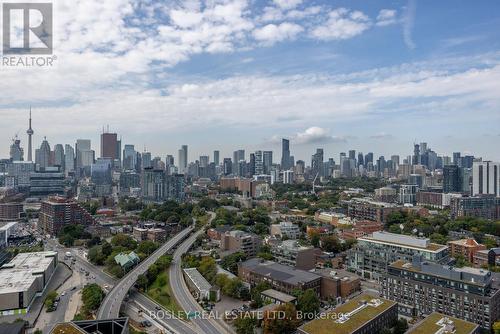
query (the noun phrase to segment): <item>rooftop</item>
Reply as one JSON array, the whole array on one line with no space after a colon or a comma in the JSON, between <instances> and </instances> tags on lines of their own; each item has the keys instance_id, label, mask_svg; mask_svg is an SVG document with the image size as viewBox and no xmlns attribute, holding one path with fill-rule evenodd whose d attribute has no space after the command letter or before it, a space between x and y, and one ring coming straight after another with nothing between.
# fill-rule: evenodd
<instances>
[{"instance_id":1,"label":"rooftop","mask_svg":"<svg viewBox=\"0 0 500 334\"><path fill-rule=\"evenodd\" d=\"M425 273L431 275L453 280L466 282L469 284L473 284L483 286L489 284L491 280L491 272L487 270L477 268L467 267L459 268L425 261L417 263L417 262L410 263L403 260L398 260L389 266L417 273Z\"/></svg>"},{"instance_id":2,"label":"rooftop","mask_svg":"<svg viewBox=\"0 0 500 334\"><path fill-rule=\"evenodd\" d=\"M64 323L60 323L55 326L49 334L97 334L95 333L104 334L121 334L127 332L128 334L128 318L114 318L116 319L94 320L88 320L76 321Z\"/></svg>"},{"instance_id":3,"label":"rooftop","mask_svg":"<svg viewBox=\"0 0 500 334\"><path fill-rule=\"evenodd\" d=\"M467 239L454 240L447 242L450 244L452 244L467 247L474 247L481 246L475 239L469 238Z\"/></svg>"},{"instance_id":4,"label":"rooftop","mask_svg":"<svg viewBox=\"0 0 500 334\"><path fill-rule=\"evenodd\" d=\"M280 281L295 285L302 283L310 282L315 280L320 279L320 276L310 272L279 264L275 262L269 261L265 261L259 258L252 258L240 264L243 267L253 272L263 276L267 276Z\"/></svg>"},{"instance_id":5,"label":"rooftop","mask_svg":"<svg viewBox=\"0 0 500 334\"><path fill-rule=\"evenodd\" d=\"M122 253L117 254L114 259L116 263L123 267L123 266L127 265L131 263L134 264L140 262L140 260L138 256L133 251L128 254Z\"/></svg>"},{"instance_id":6,"label":"rooftop","mask_svg":"<svg viewBox=\"0 0 500 334\"><path fill-rule=\"evenodd\" d=\"M397 204L384 202L373 200L372 198L366 197L362 197L364 198L352 198L351 201L361 203L368 204L381 207L388 207L393 208L398 206Z\"/></svg>"},{"instance_id":7,"label":"rooftop","mask_svg":"<svg viewBox=\"0 0 500 334\"><path fill-rule=\"evenodd\" d=\"M478 325L473 323L455 318L438 313L435 312L431 314L424 319L415 326L408 331L409 334L429 334L438 333L444 326L449 325L449 329L454 329L454 334L468 334L472 333L477 329ZM445 332L439 332L444 334Z\"/></svg>"},{"instance_id":8,"label":"rooftop","mask_svg":"<svg viewBox=\"0 0 500 334\"><path fill-rule=\"evenodd\" d=\"M183 269L184 273L187 275L200 291L205 290L209 290L212 286L199 272L196 268L185 268L187 269Z\"/></svg>"},{"instance_id":9,"label":"rooftop","mask_svg":"<svg viewBox=\"0 0 500 334\"><path fill-rule=\"evenodd\" d=\"M349 334L372 320L397 303L395 302L384 299L371 296L367 294L363 294L336 308L331 312L328 313L332 316L321 319L317 319L305 324L301 328L304 332L312 334L328 334L332 333L339 334ZM337 318L340 314L345 315L341 318Z\"/></svg>"},{"instance_id":10,"label":"rooftop","mask_svg":"<svg viewBox=\"0 0 500 334\"><path fill-rule=\"evenodd\" d=\"M291 239L287 240L285 240L275 245L276 248L281 248L286 250L290 250L299 251L312 249L315 247L311 246L306 246L300 245L298 241Z\"/></svg>"},{"instance_id":11,"label":"rooftop","mask_svg":"<svg viewBox=\"0 0 500 334\"><path fill-rule=\"evenodd\" d=\"M5 334L17 334L24 333L24 326L25 326L24 322L16 322L12 323L1 323L0 326L0 333Z\"/></svg>"},{"instance_id":12,"label":"rooftop","mask_svg":"<svg viewBox=\"0 0 500 334\"><path fill-rule=\"evenodd\" d=\"M297 298L288 294L272 289L268 289L261 292L262 295L267 296L274 299L284 302L292 302L297 299Z\"/></svg>"},{"instance_id":13,"label":"rooftop","mask_svg":"<svg viewBox=\"0 0 500 334\"><path fill-rule=\"evenodd\" d=\"M76 326L71 323L60 323L62 324L58 324L52 329L51 334L86 334L86 332L80 329Z\"/></svg>"},{"instance_id":14,"label":"rooftop","mask_svg":"<svg viewBox=\"0 0 500 334\"><path fill-rule=\"evenodd\" d=\"M426 238L420 238L412 236L393 233L382 231L376 231L378 232L373 232L371 236L367 236L359 238L358 240L365 240L369 241L403 246L408 248L412 248L425 250L433 252L441 251L447 249L447 246L433 243L430 242L430 239Z\"/></svg>"},{"instance_id":15,"label":"rooftop","mask_svg":"<svg viewBox=\"0 0 500 334\"><path fill-rule=\"evenodd\" d=\"M3 265L0 269L0 293L4 294L9 293L25 291L31 286L37 277L36 274L42 274L53 262L55 257L57 259L57 252L49 251L44 252L20 253L9 262Z\"/></svg>"}]
</instances>

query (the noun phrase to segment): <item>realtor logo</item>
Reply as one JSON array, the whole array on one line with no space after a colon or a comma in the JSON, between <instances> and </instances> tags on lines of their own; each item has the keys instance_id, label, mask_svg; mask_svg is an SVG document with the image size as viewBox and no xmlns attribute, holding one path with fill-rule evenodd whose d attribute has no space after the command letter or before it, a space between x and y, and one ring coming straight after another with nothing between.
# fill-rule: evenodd
<instances>
[{"instance_id":1,"label":"realtor logo","mask_svg":"<svg viewBox=\"0 0 500 334\"><path fill-rule=\"evenodd\" d=\"M53 10L52 3L3 3L3 54L6 55L48 55L52 54L53 48Z\"/></svg>"}]
</instances>

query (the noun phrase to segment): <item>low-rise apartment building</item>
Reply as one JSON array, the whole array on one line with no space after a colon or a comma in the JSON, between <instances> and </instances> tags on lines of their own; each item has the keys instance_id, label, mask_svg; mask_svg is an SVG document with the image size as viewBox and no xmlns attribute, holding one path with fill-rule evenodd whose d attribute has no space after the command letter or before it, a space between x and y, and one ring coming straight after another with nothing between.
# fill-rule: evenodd
<instances>
[{"instance_id":1,"label":"low-rise apartment building","mask_svg":"<svg viewBox=\"0 0 500 334\"><path fill-rule=\"evenodd\" d=\"M385 298L399 302L399 314L421 317L437 312L478 324L482 328L489 330L493 323L500 317L500 293L497 287L497 282L493 281L491 271L469 267L457 268L426 261L420 255L416 255L411 262L399 260L390 265L387 273L382 276L381 295Z\"/></svg>"},{"instance_id":2,"label":"low-rise apartment building","mask_svg":"<svg viewBox=\"0 0 500 334\"><path fill-rule=\"evenodd\" d=\"M321 298L327 300L344 300L353 294L361 290L361 280L359 276L340 269L331 270L333 269L324 268L313 272L321 276Z\"/></svg>"},{"instance_id":3,"label":"low-rise apartment building","mask_svg":"<svg viewBox=\"0 0 500 334\"><path fill-rule=\"evenodd\" d=\"M450 214L453 219L460 217L475 217L487 219L500 219L500 197L496 197L493 195L480 195L482 196L466 197L456 198L452 198L450 202Z\"/></svg>"},{"instance_id":4,"label":"low-rise apartment building","mask_svg":"<svg viewBox=\"0 0 500 334\"><path fill-rule=\"evenodd\" d=\"M241 251L245 253L247 257L256 256L261 245L261 241L260 237L254 234L238 230L226 232L221 238L220 250L224 251L228 251L235 252Z\"/></svg>"},{"instance_id":5,"label":"low-rise apartment building","mask_svg":"<svg viewBox=\"0 0 500 334\"><path fill-rule=\"evenodd\" d=\"M270 230L270 235L272 236L289 239L297 239L301 236L301 232L299 226L291 222L281 222L278 224L272 224Z\"/></svg>"},{"instance_id":6,"label":"low-rise apartment building","mask_svg":"<svg viewBox=\"0 0 500 334\"><path fill-rule=\"evenodd\" d=\"M441 263L447 262L449 258L448 249L446 245L431 243L429 238L419 238L411 236L391 233L380 231L382 232L374 232L372 235L359 238L357 243L353 248L348 251L348 269L366 278L379 280L382 273L387 272L387 268L389 264L400 259L411 261L413 256L419 254L423 256L426 260Z\"/></svg>"},{"instance_id":7,"label":"low-rise apartment building","mask_svg":"<svg viewBox=\"0 0 500 334\"><path fill-rule=\"evenodd\" d=\"M468 238L469 239L464 239L449 241L448 245L450 249L450 255L455 258L461 256L467 261L471 263L475 262L474 261L474 256L478 251L482 250L486 250L486 246L479 243L474 239Z\"/></svg>"},{"instance_id":8,"label":"low-rise apartment building","mask_svg":"<svg viewBox=\"0 0 500 334\"><path fill-rule=\"evenodd\" d=\"M271 254L273 255L276 262L293 267L295 267L299 269L308 270L315 268L315 255L322 252L318 249L311 246L302 246L295 240L286 240L275 244L271 246Z\"/></svg>"},{"instance_id":9,"label":"low-rise apartment building","mask_svg":"<svg viewBox=\"0 0 500 334\"><path fill-rule=\"evenodd\" d=\"M473 257L473 264L478 267L495 266L500 266L500 248L494 248L490 249L480 250L475 253Z\"/></svg>"},{"instance_id":10,"label":"low-rise apartment building","mask_svg":"<svg viewBox=\"0 0 500 334\"><path fill-rule=\"evenodd\" d=\"M266 261L259 258L253 258L238 264L238 276L244 281L253 286L257 285L258 283L265 282L269 283L273 289L289 294L290 294L296 289L302 290L313 289L319 297L320 293L321 276L315 274L310 272L294 268L271 261Z\"/></svg>"}]
</instances>

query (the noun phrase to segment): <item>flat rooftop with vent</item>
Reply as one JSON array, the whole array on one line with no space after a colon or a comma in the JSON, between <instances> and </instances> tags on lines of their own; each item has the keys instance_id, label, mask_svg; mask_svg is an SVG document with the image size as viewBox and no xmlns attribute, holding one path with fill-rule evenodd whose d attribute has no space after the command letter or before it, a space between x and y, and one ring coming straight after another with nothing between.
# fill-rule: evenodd
<instances>
[{"instance_id":1,"label":"flat rooftop with vent","mask_svg":"<svg viewBox=\"0 0 500 334\"><path fill-rule=\"evenodd\" d=\"M35 297L43 292L57 265L57 252L48 251L46 252L21 253L16 256L9 262L0 267L0 315L23 314L27 312Z\"/></svg>"},{"instance_id":2,"label":"flat rooftop with vent","mask_svg":"<svg viewBox=\"0 0 500 334\"><path fill-rule=\"evenodd\" d=\"M479 333L479 326L473 323L456 318L444 315L440 313L434 312L425 318L410 329L407 333L410 334L440 334L444 333L463 334L474 334Z\"/></svg>"},{"instance_id":3,"label":"flat rooftop with vent","mask_svg":"<svg viewBox=\"0 0 500 334\"><path fill-rule=\"evenodd\" d=\"M397 303L392 301L366 294L362 294L339 306L322 318L316 319L305 324L299 328L299 333L306 334L324 334L331 333L340 334L365 333L368 327L371 333L379 332L382 328L387 327L397 318Z\"/></svg>"}]
</instances>

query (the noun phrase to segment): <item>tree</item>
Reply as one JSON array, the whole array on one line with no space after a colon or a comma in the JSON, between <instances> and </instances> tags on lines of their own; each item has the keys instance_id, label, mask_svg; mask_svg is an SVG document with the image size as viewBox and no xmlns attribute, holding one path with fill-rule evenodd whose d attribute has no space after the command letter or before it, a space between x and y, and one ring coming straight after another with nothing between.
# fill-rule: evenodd
<instances>
[{"instance_id":1,"label":"tree","mask_svg":"<svg viewBox=\"0 0 500 334\"><path fill-rule=\"evenodd\" d=\"M142 290L146 289L149 284L149 281L147 276L143 274L142 274L138 276L136 283L139 288L140 289Z\"/></svg>"},{"instance_id":2,"label":"tree","mask_svg":"<svg viewBox=\"0 0 500 334\"><path fill-rule=\"evenodd\" d=\"M153 264L148 268L147 272L147 276L149 280L149 282L153 282L156 278L160 271L157 265L158 264Z\"/></svg>"},{"instance_id":3,"label":"tree","mask_svg":"<svg viewBox=\"0 0 500 334\"><path fill-rule=\"evenodd\" d=\"M431 242L444 245L447 244L447 240L448 241L446 237L439 233L435 232L430 235Z\"/></svg>"},{"instance_id":4,"label":"tree","mask_svg":"<svg viewBox=\"0 0 500 334\"><path fill-rule=\"evenodd\" d=\"M83 309L85 313L89 313L98 309L103 299L105 294L101 288L98 284L92 283L93 284L88 284L82 289L82 293Z\"/></svg>"},{"instance_id":5,"label":"tree","mask_svg":"<svg viewBox=\"0 0 500 334\"><path fill-rule=\"evenodd\" d=\"M257 327L258 323L258 319L254 318L255 317L248 315L244 314L235 319L234 324L236 331L237 334L253 334L254 332L254 328Z\"/></svg>"},{"instance_id":6,"label":"tree","mask_svg":"<svg viewBox=\"0 0 500 334\"><path fill-rule=\"evenodd\" d=\"M100 237L96 236L94 237L93 237L89 240L86 242L86 246L87 248L91 248L93 246L97 245L101 243L101 241Z\"/></svg>"},{"instance_id":7,"label":"tree","mask_svg":"<svg viewBox=\"0 0 500 334\"><path fill-rule=\"evenodd\" d=\"M493 325L492 328L493 326L493 330L495 334L500 334L500 321L496 321Z\"/></svg>"},{"instance_id":8,"label":"tree","mask_svg":"<svg viewBox=\"0 0 500 334\"><path fill-rule=\"evenodd\" d=\"M58 293L57 292L53 290L54 291L50 291L47 295L44 303L47 309L52 308L56 299L58 295Z\"/></svg>"},{"instance_id":9,"label":"tree","mask_svg":"<svg viewBox=\"0 0 500 334\"><path fill-rule=\"evenodd\" d=\"M495 240L494 239L490 237L486 237L483 242L485 246L489 249L497 247L497 244Z\"/></svg>"},{"instance_id":10,"label":"tree","mask_svg":"<svg viewBox=\"0 0 500 334\"><path fill-rule=\"evenodd\" d=\"M263 320L263 324L264 334L284 334L293 333L301 323L297 316L297 312L294 305L290 303L278 305L274 310L269 310L264 313ZM283 316L277 317L276 314L280 314L280 312L283 312Z\"/></svg>"},{"instance_id":11,"label":"tree","mask_svg":"<svg viewBox=\"0 0 500 334\"><path fill-rule=\"evenodd\" d=\"M264 235L268 233L269 233L269 229L268 225L259 222L254 225L253 230L254 233L260 235Z\"/></svg>"},{"instance_id":12,"label":"tree","mask_svg":"<svg viewBox=\"0 0 500 334\"><path fill-rule=\"evenodd\" d=\"M320 307L320 301L315 291L311 289L308 289L298 297L297 308L304 313L316 313L319 311Z\"/></svg>"},{"instance_id":13,"label":"tree","mask_svg":"<svg viewBox=\"0 0 500 334\"><path fill-rule=\"evenodd\" d=\"M246 257L245 253L241 252L236 252L225 257L221 262L221 266L227 270L228 270L234 274L236 274L238 270L238 263L243 261L247 258Z\"/></svg>"},{"instance_id":14,"label":"tree","mask_svg":"<svg viewBox=\"0 0 500 334\"><path fill-rule=\"evenodd\" d=\"M74 244L75 238L72 236L68 234L63 234L63 235L59 237L59 242L65 246L68 247L72 247Z\"/></svg>"},{"instance_id":15,"label":"tree","mask_svg":"<svg viewBox=\"0 0 500 334\"><path fill-rule=\"evenodd\" d=\"M274 258L272 254L267 252L259 252L257 255L257 257L259 257L265 260L273 260L273 258Z\"/></svg>"},{"instance_id":16,"label":"tree","mask_svg":"<svg viewBox=\"0 0 500 334\"><path fill-rule=\"evenodd\" d=\"M114 246L120 246L125 248L131 250L135 249L137 247L137 243L131 236L120 233L116 235L112 238L111 243Z\"/></svg>"},{"instance_id":17,"label":"tree","mask_svg":"<svg viewBox=\"0 0 500 334\"><path fill-rule=\"evenodd\" d=\"M406 319L402 318L400 319L399 319L395 322L393 334L403 334L407 331L408 327L408 323L407 323Z\"/></svg>"},{"instance_id":18,"label":"tree","mask_svg":"<svg viewBox=\"0 0 500 334\"><path fill-rule=\"evenodd\" d=\"M205 257L201 259L198 269L201 274L209 281L213 281L217 273L217 269L216 264L214 259L210 257Z\"/></svg>"},{"instance_id":19,"label":"tree","mask_svg":"<svg viewBox=\"0 0 500 334\"><path fill-rule=\"evenodd\" d=\"M106 255L102 253L102 247L100 246L93 246L89 251L87 255L88 260L92 263L96 265L103 265L106 259Z\"/></svg>"},{"instance_id":20,"label":"tree","mask_svg":"<svg viewBox=\"0 0 500 334\"><path fill-rule=\"evenodd\" d=\"M471 266L470 262L468 262L462 254L459 254L455 256L456 263L455 261L455 266L459 268L467 266Z\"/></svg>"},{"instance_id":21,"label":"tree","mask_svg":"<svg viewBox=\"0 0 500 334\"><path fill-rule=\"evenodd\" d=\"M144 254L147 256L151 255L159 246L158 244L152 241L148 240L140 242L137 248L137 252L140 253Z\"/></svg>"},{"instance_id":22,"label":"tree","mask_svg":"<svg viewBox=\"0 0 500 334\"><path fill-rule=\"evenodd\" d=\"M263 306L263 302L262 300L261 293L266 290L271 288L271 285L267 282L261 282L256 285L256 286L252 288L251 293L251 298L253 302L252 303L255 308L258 308Z\"/></svg>"},{"instance_id":23,"label":"tree","mask_svg":"<svg viewBox=\"0 0 500 334\"><path fill-rule=\"evenodd\" d=\"M43 334L42 330L41 329L37 329L32 333L35 334Z\"/></svg>"},{"instance_id":24,"label":"tree","mask_svg":"<svg viewBox=\"0 0 500 334\"><path fill-rule=\"evenodd\" d=\"M323 250L327 252L332 252L337 253L341 251L342 251L342 246L339 240L336 236L330 235L331 236L326 236L321 239L321 245Z\"/></svg>"},{"instance_id":25,"label":"tree","mask_svg":"<svg viewBox=\"0 0 500 334\"><path fill-rule=\"evenodd\" d=\"M106 241L103 241L101 248L102 252L105 256L109 256L112 252L113 251L112 246L111 244Z\"/></svg>"},{"instance_id":26,"label":"tree","mask_svg":"<svg viewBox=\"0 0 500 334\"><path fill-rule=\"evenodd\" d=\"M311 233L311 243L314 247L318 248L320 245L320 237L318 233Z\"/></svg>"},{"instance_id":27,"label":"tree","mask_svg":"<svg viewBox=\"0 0 500 334\"><path fill-rule=\"evenodd\" d=\"M173 259L172 256L168 255L162 255L164 256L160 256L156 263L159 268L164 270L169 268L171 263Z\"/></svg>"}]
</instances>

